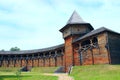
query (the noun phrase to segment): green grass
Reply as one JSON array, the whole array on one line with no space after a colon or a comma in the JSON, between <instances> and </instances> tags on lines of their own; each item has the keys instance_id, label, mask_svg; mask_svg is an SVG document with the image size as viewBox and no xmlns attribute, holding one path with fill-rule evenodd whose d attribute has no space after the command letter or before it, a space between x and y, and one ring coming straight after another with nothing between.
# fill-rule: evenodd
<instances>
[{"instance_id":1,"label":"green grass","mask_svg":"<svg viewBox=\"0 0 120 80\"><path fill-rule=\"evenodd\" d=\"M92 65L88 66L75 66L73 69L71 74L69 75L72 76L73 76L75 80L120 80L120 65Z\"/></svg>"},{"instance_id":2,"label":"green grass","mask_svg":"<svg viewBox=\"0 0 120 80\"><path fill-rule=\"evenodd\" d=\"M32 69L31 72L22 72L20 76L21 76L21 80L56 80L59 78L56 76L46 76L42 74L45 73L52 73L58 68L56 67L43 67L45 68L41 67L36 67ZM0 70L0 80L18 80L16 74L17 70L21 69L19 68L9 68L1 67Z\"/></svg>"},{"instance_id":3,"label":"green grass","mask_svg":"<svg viewBox=\"0 0 120 80\"><path fill-rule=\"evenodd\" d=\"M23 75L25 76L21 76L21 80L56 80L59 79L55 76L51 76L37 75ZM18 80L15 75L1 75L0 78L0 80Z\"/></svg>"},{"instance_id":4,"label":"green grass","mask_svg":"<svg viewBox=\"0 0 120 80\"><path fill-rule=\"evenodd\" d=\"M32 70L32 72L36 72L45 73L54 73L54 71L59 67L41 67L39 70L39 67L34 67Z\"/></svg>"},{"instance_id":5,"label":"green grass","mask_svg":"<svg viewBox=\"0 0 120 80\"><path fill-rule=\"evenodd\" d=\"M0 72L15 72L19 69L21 68L18 67L12 67L14 68L8 67L0 67Z\"/></svg>"}]
</instances>

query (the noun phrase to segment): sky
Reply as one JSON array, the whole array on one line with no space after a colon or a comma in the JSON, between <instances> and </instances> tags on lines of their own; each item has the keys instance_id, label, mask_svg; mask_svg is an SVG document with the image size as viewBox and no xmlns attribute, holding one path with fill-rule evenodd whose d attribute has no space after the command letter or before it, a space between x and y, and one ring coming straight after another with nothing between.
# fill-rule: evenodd
<instances>
[{"instance_id":1,"label":"sky","mask_svg":"<svg viewBox=\"0 0 120 80\"><path fill-rule=\"evenodd\" d=\"M64 43L64 41L62 37L62 35L59 31L61 28L65 26L67 22L74 10L76 10L79 15L81 16L84 21L91 23L92 26L96 29L104 26L105 27L120 33L120 0L0 0L0 50L4 49L5 50L10 50L11 47L15 47L16 46L20 48L22 50L27 50L44 48L53 46L58 45Z\"/></svg>"}]
</instances>

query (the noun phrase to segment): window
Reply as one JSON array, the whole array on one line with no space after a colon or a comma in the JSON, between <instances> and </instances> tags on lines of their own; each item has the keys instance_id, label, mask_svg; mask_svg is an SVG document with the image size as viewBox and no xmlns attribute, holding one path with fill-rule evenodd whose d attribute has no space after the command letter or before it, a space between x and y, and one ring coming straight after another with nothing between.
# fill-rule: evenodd
<instances>
[{"instance_id":1,"label":"window","mask_svg":"<svg viewBox=\"0 0 120 80\"><path fill-rule=\"evenodd\" d=\"M86 40L82 42L81 45L82 46L89 45L90 44L90 40Z\"/></svg>"}]
</instances>

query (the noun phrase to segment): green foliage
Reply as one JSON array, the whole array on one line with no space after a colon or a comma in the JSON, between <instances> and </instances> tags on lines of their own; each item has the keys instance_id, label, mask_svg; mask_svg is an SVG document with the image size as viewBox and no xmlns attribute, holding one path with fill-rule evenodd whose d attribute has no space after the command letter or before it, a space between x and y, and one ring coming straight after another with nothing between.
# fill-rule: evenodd
<instances>
[{"instance_id":1,"label":"green foliage","mask_svg":"<svg viewBox=\"0 0 120 80\"><path fill-rule=\"evenodd\" d=\"M16 47L13 47L9 50L12 51L20 51L20 48Z\"/></svg>"},{"instance_id":2,"label":"green foliage","mask_svg":"<svg viewBox=\"0 0 120 80\"><path fill-rule=\"evenodd\" d=\"M16 75L17 79L20 80L21 80L21 71L19 70L17 70Z\"/></svg>"},{"instance_id":3,"label":"green foliage","mask_svg":"<svg viewBox=\"0 0 120 80\"><path fill-rule=\"evenodd\" d=\"M120 80L120 65L92 65L88 66L77 66L73 67L72 74L71 72L70 76L73 76L75 80Z\"/></svg>"},{"instance_id":4,"label":"green foliage","mask_svg":"<svg viewBox=\"0 0 120 80\"><path fill-rule=\"evenodd\" d=\"M5 51L3 48L1 51Z\"/></svg>"}]
</instances>

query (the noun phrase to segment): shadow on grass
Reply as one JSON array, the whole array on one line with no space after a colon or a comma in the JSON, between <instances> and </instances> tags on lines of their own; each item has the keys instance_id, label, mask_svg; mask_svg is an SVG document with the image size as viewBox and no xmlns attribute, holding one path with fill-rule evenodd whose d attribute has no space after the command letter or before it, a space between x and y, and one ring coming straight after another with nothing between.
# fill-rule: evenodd
<instances>
[{"instance_id":1,"label":"shadow on grass","mask_svg":"<svg viewBox=\"0 0 120 80\"><path fill-rule=\"evenodd\" d=\"M11 80L12 80L16 79L17 80L17 77L18 76L12 75L0 75L0 80L8 80L6 79ZM26 77L31 77L27 75L28 76L21 76L21 78Z\"/></svg>"}]
</instances>

